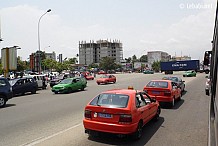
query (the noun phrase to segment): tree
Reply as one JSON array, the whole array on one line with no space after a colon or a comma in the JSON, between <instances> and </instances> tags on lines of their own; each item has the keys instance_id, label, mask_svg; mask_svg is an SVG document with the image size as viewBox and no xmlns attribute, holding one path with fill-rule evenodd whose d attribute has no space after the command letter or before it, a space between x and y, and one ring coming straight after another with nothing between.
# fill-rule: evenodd
<instances>
[{"instance_id":1,"label":"tree","mask_svg":"<svg viewBox=\"0 0 218 146\"><path fill-rule=\"evenodd\" d=\"M153 61L152 68L155 72L159 72L160 70L160 61L155 61L154 63Z\"/></svg>"},{"instance_id":2,"label":"tree","mask_svg":"<svg viewBox=\"0 0 218 146\"><path fill-rule=\"evenodd\" d=\"M69 63L72 64L76 64L78 62L76 57L72 57L74 58L68 58Z\"/></svg>"},{"instance_id":3,"label":"tree","mask_svg":"<svg viewBox=\"0 0 218 146\"><path fill-rule=\"evenodd\" d=\"M131 63L132 58L130 57L126 58L125 57L126 63Z\"/></svg>"},{"instance_id":4,"label":"tree","mask_svg":"<svg viewBox=\"0 0 218 146\"><path fill-rule=\"evenodd\" d=\"M20 72L26 70L28 68L26 62L21 60L21 58L19 55L17 58L17 71Z\"/></svg>"},{"instance_id":5,"label":"tree","mask_svg":"<svg viewBox=\"0 0 218 146\"><path fill-rule=\"evenodd\" d=\"M141 61L139 62L147 62L147 55L142 55L139 60Z\"/></svg>"},{"instance_id":6,"label":"tree","mask_svg":"<svg viewBox=\"0 0 218 146\"><path fill-rule=\"evenodd\" d=\"M57 63L58 62L52 59L48 58L46 60L45 58L42 62L42 65L46 67L46 68L51 70L54 69Z\"/></svg>"},{"instance_id":7,"label":"tree","mask_svg":"<svg viewBox=\"0 0 218 146\"><path fill-rule=\"evenodd\" d=\"M108 70L112 70L116 68L116 66L115 59L110 57L103 57L100 62L99 67L107 72Z\"/></svg>"}]
</instances>

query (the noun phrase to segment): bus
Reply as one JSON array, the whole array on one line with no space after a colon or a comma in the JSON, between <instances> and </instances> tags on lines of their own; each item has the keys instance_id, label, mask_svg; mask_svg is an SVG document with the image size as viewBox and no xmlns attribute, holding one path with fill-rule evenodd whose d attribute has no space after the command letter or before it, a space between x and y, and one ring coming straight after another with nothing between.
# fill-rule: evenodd
<instances>
[{"instance_id":1,"label":"bus","mask_svg":"<svg viewBox=\"0 0 218 146\"><path fill-rule=\"evenodd\" d=\"M208 146L218 146L218 111L217 107L218 103L218 86L217 88L218 83L217 82L218 68L217 64L218 60L218 22L218 9L216 9L216 14L215 21L213 38L211 44L212 42L212 50L210 51L206 51L204 55L204 65L210 67L209 71L208 80L210 80L210 94L208 94L210 98L209 111L209 118L208 123L209 121L208 142ZM217 3L218 5L218 2Z\"/></svg>"}]
</instances>

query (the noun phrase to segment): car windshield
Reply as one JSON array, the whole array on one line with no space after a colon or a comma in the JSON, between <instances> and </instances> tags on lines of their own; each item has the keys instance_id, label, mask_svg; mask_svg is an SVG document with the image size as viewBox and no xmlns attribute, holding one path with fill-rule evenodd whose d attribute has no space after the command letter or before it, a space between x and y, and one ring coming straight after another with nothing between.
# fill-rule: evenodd
<instances>
[{"instance_id":1,"label":"car windshield","mask_svg":"<svg viewBox=\"0 0 218 146\"><path fill-rule=\"evenodd\" d=\"M68 78L63 80L58 84L68 84L72 83L72 80L74 79Z\"/></svg>"},{"instance_id":2,"label":"car windshield","mask_svg":"<svg viewBox=\"0 0 218 146\"><path fill-rule=\"evenodd\" d=\"M14 80L9 80L9 82L11 85L12 86L16 83L18 79L12 79Z\"/></svg>"},{"instance_id":3,"label":"car windshield","mask_svg":"<svg viewBox=\"0 0 218 146\"><path fill-rule=\"evenodd\" d=\"M114 108L123 108L127 107L128 101L129 101L129 97L128 95L120 94L100 94L100 95L96 97L91 101L90 105L103 106Z\"/></svg>"},{"instance_id":4,"label":"car windshield","mask_svg":"<svg viewBox=\"0 0 218 146\"><path fill-rule=\"evenodd\" d=\"M107 75L103 75L99 78L109 78L109 76Z\"/></svg>"},{"instance_id":5,"label":"car windshield","mask_svg":"<svg viewBox=\"0 0 218 146\"><path fill-rule=\"evenodd\" d=\"M178 82L178 77L164 77L161 79L165 80L169 80L173 81Z\"/></svg>"},{"instance_id":6,"label":"car windshield","mask_svg":"<svg viewBox=\"0 0 218 146\"><path fill-rule=\"evenodd\" d=\"M151 81L145 86L148 87L153 87L164 88L168 88L168 82L162 81Z\"/></svg>"}]
</instances>

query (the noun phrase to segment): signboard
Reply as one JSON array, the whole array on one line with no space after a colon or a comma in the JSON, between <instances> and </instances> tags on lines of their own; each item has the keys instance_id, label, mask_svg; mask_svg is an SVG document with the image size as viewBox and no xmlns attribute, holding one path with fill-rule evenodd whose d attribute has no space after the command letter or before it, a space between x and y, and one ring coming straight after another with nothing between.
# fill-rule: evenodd
<instances>
[{"instance_id":1,"label":"signboard","mask_svg":"<svg viewBox=\"0 0 218 146\"><path fill-rule=\"evenodd\" d=\"M141 68L141 62L135 62L134 65L134 69L138 69Z\"/></svg>"},{"instance_id":2,"label":"signboard","mask_svg":"<svg viewBox=\"0 0 218 146\"><path fill-rule=\"evenodd\" d=\"M2 61L1 59L2 65L4 70L7 70L7 64L8 66L8 70L17 70L17 48L13 47L9 48L3 48L1 51L1 57Z\"/></svg>"}]
</instances>

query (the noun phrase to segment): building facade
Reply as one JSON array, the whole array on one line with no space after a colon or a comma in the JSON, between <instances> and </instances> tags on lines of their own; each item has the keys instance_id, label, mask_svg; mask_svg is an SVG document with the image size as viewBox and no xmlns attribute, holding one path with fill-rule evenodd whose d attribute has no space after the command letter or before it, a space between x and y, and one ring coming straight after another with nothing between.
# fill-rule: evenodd
<instances>
[{"instance_id":1,"label":"building facade","mask_svg":"<svg viewBox=\"0 0 218 146\"><path fill-rule=\"evenodd\" d=\"M44 52L40 51L35 51L37 52L33 53L29 56L30 62L30 69L33 71L38 72L42 70L43 69L38 68L40 67L40 61L41 63L43 59L47 59L48 58L52 59L56 61L56 54L55 52L49 53Z\"/></svg>"},{"instance_id":2,"label":"building facade","mask_svg":"<svg viewBox=\"0 0 218 146\"><path fill-rule=\"evenodd\" d=\"M147 52L148 63L151 65L154 63L152 62L161 61L169 61L171 57L168 53L160 51L149 51L151 52Z\"/></svg>"},{"instance_id":3,"label":"building facade","mask_svg":"<svg viewBox=\"0 0 218 146\"><path fill-rule=\"evenodd\" d=\"M105 40L100 40L95 42L93 41L88 42L84 41L79 42L79 63L81 64L88 65L94 63L100 63L101 58L105 57L107 57L105 56L114 58L116 63L121 63L121 60L123 60L123 51L122 44L120 41L116 40L111 41Z\"/></svg>"}]
</instances>

